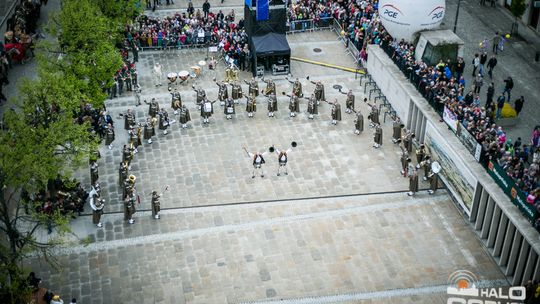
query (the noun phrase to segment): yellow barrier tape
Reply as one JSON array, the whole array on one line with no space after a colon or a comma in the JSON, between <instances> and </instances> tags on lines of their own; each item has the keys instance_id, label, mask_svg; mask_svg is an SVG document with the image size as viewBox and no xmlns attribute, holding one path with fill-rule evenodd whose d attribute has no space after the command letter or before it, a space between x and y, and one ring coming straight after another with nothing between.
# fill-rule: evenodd
<instances>
[{"instance_id":1,"label":"yellow barrier tape","mask_svg":"<svg viewBox=\"0 0 540 304\"><path fill-rule=\"evenodd\" d=\"M337 69L353 73L365 74L365 70L363 68L359 69L350 68L331 64L320 62L310 60L302 58L296 57L290 57L291 60L294 60L306 63L323 66L326 67Z\"/></svg>"}]
</instances>

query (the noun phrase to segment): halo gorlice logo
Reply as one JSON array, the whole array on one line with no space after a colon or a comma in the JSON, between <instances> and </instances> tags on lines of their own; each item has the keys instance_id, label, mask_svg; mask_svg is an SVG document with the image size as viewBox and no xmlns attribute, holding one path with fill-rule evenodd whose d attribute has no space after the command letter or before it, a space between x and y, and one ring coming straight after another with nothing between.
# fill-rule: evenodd
<instances>
[{"instance_id":1,"label":"halo gorlice logo","mask_svg":"<svg viewBox=\"0 0 540 304\"><path fill-rule=\"evenodd\" d=\"M479 288L479 282L476 276L472 272L465 270L459 270L454 272L449 276L448 281L447 293L448 295L447 304L516 304L523 303L526 297L526 293L525 287L520 286L516 287L496 288Z\"/></svg>"}]
</instances>

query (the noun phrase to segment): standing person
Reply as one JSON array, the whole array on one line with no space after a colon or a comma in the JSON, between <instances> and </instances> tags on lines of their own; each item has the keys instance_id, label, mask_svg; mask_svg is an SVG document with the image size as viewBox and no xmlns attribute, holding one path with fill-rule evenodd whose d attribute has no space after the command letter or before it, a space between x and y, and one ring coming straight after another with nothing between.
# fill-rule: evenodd
<instances>
[{"instance_id":1,"label":"standing person","mask_svg":"<svg viewBox=\"0 0 540 304\"><path fill-rule=\"evenodd\" d=\"M196 93L196 105L197 105L200 110L203 102L206 98L206 93L204 89L197 89L194 84L192 87L193 89Z\"/></svg>"},{"instance_id":2,"label":"standing person","mask_svg":"<svg viewBox=\"0 0 540 304\"><path fill-rule=\"evenodd\" d=\"M169 130L167 130L170 124L168 116L168 112L164 109L161 109L159 113L158 112L159 118L159 129L162 130L164 135L167 135L168 131Z\"/></svg>"},{"instance_id":3,"label":"standing person","mask_svg":"<svg viewBox=\"0 0 540 304\"><path fill-rule=\"evenodd\" d=\"M275 112L279 111L278 110L278 108L277 99L275 93L272 93L268 95L268 101L267 99L268 105L268 117L274 117Z\"/></svg>"},{"instance_id":4,"label":"standing person","mask_svg":"<svg viewBox=\"0 0 540 304\"><path fill-rule=\"evenodd\" d=\"M285 175L288 175L287 167L286 167L288 159L288 155L292 150L292 148L290 148L286 150L280 150L276 148L274 150L277 155L278 155L278 167L277 176L280 176L281 172L281 169L283 169Z\"/></svg>"},{"instance_id":5,"label":"standing person","mask_svg":"<svg viewBox=\"0 0 540 304\"><path fill-rule=\"evenodd\" d=\"M276 93L276 88L275 84L272 79L265 80L263 77L263 81L266 83L266 87L264 91L263 90L263 95L267 96L272 94L275 95Z\"/></svg>"},{"instance_id":6,"label":"standing person","mask_svg":"<svg viewBox=\"0 0 540 304\"><path fill-rule=\"evenodd\" d=\"M152 98L149 104L149 108L148 115L153 118L156 117L160 109L159 104L155 98Z\"/></svg>"},{"instance_id":7,"label":"standing person","mask_svg":"<svg viewBox=\"0 0 540 304\"><path fill-rule=\"evenodd\" d=\"M101 198L100 198L97 194L90 197L90 206L93 211L93 215L92 219L94 224L98 227L100 228L103 226L101 222L101 216L103 215L103 211L105 200Z\"/></svg>"},{"instance_id":8,"label":"standing person","mask_svg":"<svg viewBox=\"0 0 540 304\"><path fill-rule=\"evenodd\" d=\"M498 97L497 102L496 119L499 119L501 115L501 112L504 106L505 100L505 98L503 94L502 94Z\"/></svg>"},{"instance_id":9,"label":"standing person","mask_svg":"<svg viewBox=\"0 0 540 304\"><path fill-rule=\"evenodd\" d=\"M455 78L459 80L463 74L464 72L465 67L465 63L462 57L459 57L457 63L456 62L455 75L456 76Z\"/></svg>"},{"instance_id":10,"label":"standing person","mask_svg":"<svg viewBox=\"0 0 540 304\"><path fill-rule=\"evenodd\" d=\"M371 120L370 126L373 127L378 124L380 124L379 117L379 110L376 105L377 104L370 105L372 104L366 103L370 106L371 110L371 111L368 118Z\"/></svg>"},{"instance_id":11,"label":"standing person","mask_svg":"<svg viewBox=\"0 0 540 304\"><path fill-rule=\"evenodd\" d=\"M407 175L409 178L409 192L407 193L409 196L413 196L417 191L418 193L418 177L416 167L412 165L411 158L407 159Z\"/></svg>"},{"instance_id":12,"label":"standing person","mask_svg":"<svg viewBox=\"0 0 540 304\"><path fill-rule=\"evenodd\" d=\"M140 106L142 104L141 101L141 94L142 90L140 85L137 84L135 87L135 96L136 106Z\"/></svg>"},{"instance_id":13,"label":"standing person","mask_svg":"<svg viewBox=\"0 0 540 304\"><path fill-rule=\"evenodd\" d=\"M228 93L227 84L224 82L218 82L214 77L214 81L218 87L218 100L220 101L220 105L223 106L225 105L225 102L228 98Z\"/></svg>"},{"instance_id":14,"label":"standing person","mask_svg":"<svg viewBox=\"0 0 540 304\"><path fill-rule=\"evenodd\" d=\"M354 122L355 124L355 134L359 135L364 129L364 118L360 110L354 112L356 112L356 118Z\"/></svg>"},{"instance_id":15,"label":"standing person","mask_svg":"<svg viewBox=\"0 0 540 304\"><path fill-rule=\"evenodd\" d=\"M249 118L253 118L255 113L257 109L256 100L255 96L251 95L252 96L246 96L246 111L248 115Z\"/></svg>"},{"instance_id":16,"label":"standing person","mask_svg":"<svg viewBox=\"0 0 540 304\"><path fill-rule=\"evenodd\" d=\"M405 150L403 146L400 146L401 151L400 156L401 170L400 172L403 177L406 177L407 175L408 161L410 158L409 159L409 154L406 149Z\"/></svg>"},{"instance_id":17,"label":"standing person","mask_svg":"<svg viewBox=\"0 0 540 304\"><path fill-rule=\"evenodd\" d=\"M173 110L174 115L178 114L178 110L181 108L182 104L181 95L177 88L176 87L172 93L171 91L171 107Z\"/></svg>"},{"instance_id":18,"label":"standing person","mask_svg":"<svg viewBox=\"0 0 540 304\"><path fill-rule=\"evenodd\" d=\"M347 93L345 93L340 90L339 91L340 93L345 94L347 95L346 104L346 108L345 112L349 114L355 111L355 97L351 88Z\"/></svg>"},{"instance_id":19,"label":"standing person","mask_svg":"<svg viewBox=\"0 0 540 304\"><path fill-rule=\"evenodd\" d=\"M507 99L510 103L511 97L511 90L513 89L514 85L514 83L512 77L508 77L508 78L504 80L505 84L505 86L504 90L502 94L504 95L506 93L508 94L508 98Z\"/></svg>"},{"instance_id":20,"label":"standing person","mask_svg":"<svg viewBox=\"0 0 540 304\"><path fill-rule=\"evenodd\" d=\"M124 126L125 130L129 130L128 131L136 125L136 120L135 115L131 109L128 109L126 114L124 114Z\"/></svg>"},{"instance_id":21,"label":"standing person","mask_svg":"<svg viewBox=\"0 0 540 304\"><path fill-rule=\"evenodd\" d=\"M187 128L187 123L192 120L191 119L189 109L183 104L180 109L179 118L179 122L181 126L182 129Z\"/></svg>"},{"instance_id":22,"label":"standing person","mask_svg":"<svg viewBox=\"0 0 540 304\"><path fill-rule=\"evenodd\" d=\"M128 169L131 170L131 168L130 163L133 157L133 152L129 146L125 145L123 147L123 153L122 157L123 157L122 161L127 163L128 165Z\"/></svg>"},{"instance_id":23,"label":"standing person","mask_svg":"<svg viewBox=\"0 0 540 304\"><path fill-rule=\"evenodd\" d=\"M115 133L113 125L109 123L106 128L107 129L106 132L105 143L108 147L109 150L111 150L113 146L113 144L112 144L115 138Z\"/></svg>"},{"instance_id":24,"label":"standing person","mask_svg":"<svg viewBox=\"0 0 540 304\"><path fill-rule=\"evenodd\" d=\"M134 221L133 216L136 212L136 199L135 195L134 190L130 190L127 194L124 200L124 220L129 222L127 223L132 224L134 224Z\"/></svg>"},{"instance_id":25,"label":"standing person","mask_svg":"<svg viewBox=\"0 0 540 304\"><path fill-rule=\"evenodd\" d=\"M486 103L485 107L486 109L490 107L493 101L494 94L495 90L494 86L494 82L490 82L490 83L487 89Z\"/></svg>"},{"instance_id":26,"label":"standing person","mask_svg":"<svg viewBox=\"0 0 540 304\"><path fill-rule=\"evenodd\" d=\"M331 102L325 101L328 103L332 106L331 109L331 115L332 121L330 122L334 125L337 125L338 121L341 121L341 107L336 98L333 102Z\"/></svg>"},{"instance_id":27,"label":"standing person","mask_svg":"<svg viewBox=\"0 0 540 304\"><path fill-rule=\"evenodd\" d=\"M212 115L214 113L213 108L213 104L218 100L214 101L210 101L207 99L205 99L202 103L201 107L201 111L200 114L202 119L203 117L203 124L209 124L209 119Z\"/></svg>"},{"instance_id":28,"label":"standing person","mask_svg":"<svg viewBox=\"0 0 540 304\"><path fill-rule=\"evenodd\" d=\"M160 219L160 214L159 214L161 209L160 206L160 198L163 194L165 192L158 194L156 190L152 191L151 205L152 209L152 216L156 219ZM169 186L166 186L165 190L163 191L167 191Z\"/></svg>"},{"instance_id":29,"label":"standing person","mask_svg":"<svg viewBox=\"0 0 540 304\"><path fill-rule=\"evenodd\" d=\"M399 143L401 138L402 130L404 128L404 124L402 124L400 118L396 116L395 115L392 126L393 132L392 137L392 141L394 144L398 144Z\"/></svg>"},{"instance_id":30,"label":"standing person","mask_svg":"<svg viewBox=\"0 0 540 304\"><path fill-rule=\"evenodd\" d=\"M237 82L239 81L235 81L231 84L232 88L232 91L231 96L235 103L238 103L238 99L242 98L243 97L243 93L241 85Z\"/></svg>"},{"instance_id":31,"label":"standing person","mask_svg":"<svg viewBox=\"0 0 540 304\"><path fill-rule=\"evenodd\" d=\"M300 112L299 104L299 100L297 96L293 93L292 95L286 95L286 96L290 97L289 104L290 117L295 117L296 115L296 113Z\"/></svg>"},{"instance_id":32,"label":"standing person","mask_svg":"<svg viewBox=\"0 0 540 304\"><path fill-rule=\"evenodd\" d=\"M381 127L380 124L376 124L375 127L374 138L374 142L373 147L377 149L378 148L382 145L383 137L383 132Z\"/></svg>"},{"instance_id":33,"label":"standing person","mask_svg":"<svg viewBox=\"0 0 540 304\"><path fill-rule=\"evenodd\" d=\"M315 84L314 95L315 98L317 102L318 105L320 102L325 100L325 93L324 86L321 81L319 81L315 82L310 80L311 84ZM309 77L308 75L308 79L309 81Z\"/></svg>"},{"instance_id":34,"label":"standing person","mask_svg":"<svg viewBox=\"0 0 540 304\"><path fill-rule=\"evenodd\" d=\"M498 47L502 37L501 36L498 31L497 31L493 37L492 40L492 50L495 55L499 54L498 53Z\"/></svg>"},{"instance_id":35,"label":"standing person","mask_svg":"<svg viewBox=\"0 0 540 304\"><path fill-rule=\"evenodd\" d=\"M302 90L302 85L298 78L297 77L295 81L291 81L287 76L286 79L286 80L293 84L293 87L292 92L295 96L299 97L303 97Z\"/></svg>"},{"instance_id":36,"label":"standing person","mask_svg":"<svg viewBox=\"0 0 540 304\"><path fill-rule=\"evenodd\" d=\"M147 142L148 144L152 144L152 138L155 134L155 118L148 117L146 120L144 127L143 138L148 141Z\"/></svg>"},{"instance_id":37,"label":"standing person","mask_svg":"<svg viewBox=\"0 0 540 304\"><path fill-rule=\"evenodd\" d=\"M497 59L495 54L493 54L487 63L488 70L488 74L491 80L493 77L493 70L497 64Z\"/></svg>"},{"instance_id":38,"label":"standing person","mask_svg":"<svg viewBox=\"0 0 540 304\"><path fill-rule=\"evenodd\" d=\"M264 172L261 166L265 163L264 156L267 152L262 153L256 152L248 152L246 148L247 147L243 147L244 150L252 160L253 162L253 166L254 168L252 174L252 178L255 178L255 172L260 169L260 177L263 178L264 176Z\"/></svg>"},{"instance_id":39,"label":"standing person","mask_svg":"<svg viewBox=\"0 0 540 304\"><path fill-rule=\"evenodd\" d=\"M90 166L91 180L91 184L95 184L97 181L99 177L98 170L98 166L97 161L93 160L92 159Z\"/></svg>"},{"instance_id":40,"label":"standing person","mask_svg":"<svg viewBox=\"0 0 540 304\"><path fill-rule=\"evenodd\" d=\"M207 1L209 0L205 0L205 2L203 4L202 9L203 7L204 17L207 18L208 18L208 16L210 9L211 6L209 2Z\"/></svg>"},{"instance_id":41,"label":"standing person","mask_svg":"<svg viewBox=\"0 0 540 304\"><path fill-rule=\"evenodd\" d=\"M479 72L482 76L485 75L484 68L487 61L488 57L487 53L485 51L480 55L480 59Z\"/></svg>"},{"instance_id":42,"label":"standing person","mask_svg":"<svg viewBox=\"0 0 540 304\"><path fill-rule=\"evenodd\" d=\"M225 114L227 120L232 119L232 115L235 115L235 111L234 100L231 98L227 98L225 102L224 110L224 114Z\"/></svg>"},{"instance_id":43,"label":"standing person","mask_svg":"<svg viewBox=\"0 0 540 304\"><path fill-rule=\"evenodd\" d=\"M524 101L524 96L522 96L516 100L514 108L517 114L518 117L523 107L525 100Z\"/></svg>"},{"instance_id":44,"label":"standing person","mask_svg":"<svg viewBox=\"0 0 540 304\"><path fill-rule=\"evenodd\" d=\"M434 172L433 169L430 168L430 172L428 176L429 181L430 183L430 187L428 191L429 194L431 195L435 193L438 187L438 173Z\"/></svg>"},{"instance_id":45,"label":"standing person","mask_svg":"<svg viewBox=\"0 0 540 304\"><path fill-rule=\"evenodd\" d=\"M312 94L308 101L308 105L307 109L308 115L308 119L313 119L314 117L314 115L318 115L318 103L316 99L314 94Z\"/></svg>"},{"instance_id":46,"label":"standing person","mask_svg":"<svg viewBox=\"0 0 540 304\"><path fill-rule=\"evenodd\" d=\"M251 80L251 81L247 82L249 81L244 80L245 83L248 84L248 94L254 98L255 98L258 96L259 92L258 83L254 76Z\"/></svg>"},{"instance_id":47,"label":"standing person","mask_svg":"<svg viewBox=\"0 0 540 304\"><path fill-rule=\"evenodd\" d=\"M155 63L152 73L153 73L154 81L156 87L158 86L162 86L162 83L163 73L161 65L159 63Z\"/></svg>"},{"instance_id":48,"label":"standing person","mask_svg":"<svg viewBox=\"0 0 540 304\"><path fill-rule=\"evenodd\" d=\"M483 86L483 78L481 73L478 73L473 82L474 88L474 92L475 94L479 94L482 86Z\"/></svg>"},{"instance_id":49,"label":"standing person","mask_svg":"<svg viewBox=\"0 0 540 304\"><path fill-rule=\"evenodd\" d=\"M476 76L476 72L480 64L480 60L479 55L478 53L475 53L472 61L473 69L472 73L472 77L474 77Z\"/></svg>"},{"instance_id":50,"label":"standing person","mask_svg":"<svg viewBox=\"0 0 540 304\"><path fill-rule=\"evenodd\" d=\"M128 177L129 172L128 168L128 164L126 162L122 162L120 163L119 174L119 186L123 186L124 182Z\"/></svg>"}]
</instances>

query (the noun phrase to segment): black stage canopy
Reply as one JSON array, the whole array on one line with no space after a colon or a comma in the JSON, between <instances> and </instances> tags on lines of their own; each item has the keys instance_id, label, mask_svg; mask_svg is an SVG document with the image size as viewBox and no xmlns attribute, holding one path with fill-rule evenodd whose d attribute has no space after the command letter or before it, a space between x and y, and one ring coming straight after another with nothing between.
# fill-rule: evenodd
<instances>
[{"instance_id":1,"label":"black stage canopy","mask_svg":"<svg viewBox=\"0 0 540 304\"><path fill-rule=\"evenodd\" d=\"M259 57L274 56L290 56L291 51L288 43L285 34L269 33L262 36L251 37L252 43L252 50L255 56Z\"/></svg>"}]
</instances>

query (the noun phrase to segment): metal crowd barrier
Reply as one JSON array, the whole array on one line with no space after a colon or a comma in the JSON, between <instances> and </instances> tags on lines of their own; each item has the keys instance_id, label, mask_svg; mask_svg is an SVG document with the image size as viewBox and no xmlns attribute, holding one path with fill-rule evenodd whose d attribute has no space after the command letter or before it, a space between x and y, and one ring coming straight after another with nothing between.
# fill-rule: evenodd
<instances>
[{"instance_id":1,"label":"metal crowd barrier","mask_svg":"<svg viewBox=\"0 0 540 304\"><path fill-rule=\"evenodd\" d=\"M287 34L288 33L292 34L297 33L311 31L331 28L334 21L334 17L327 17L325 18L321 18L316 20L312 19L298 20L288 22Z\"/></svg>"}]
</instances>

